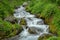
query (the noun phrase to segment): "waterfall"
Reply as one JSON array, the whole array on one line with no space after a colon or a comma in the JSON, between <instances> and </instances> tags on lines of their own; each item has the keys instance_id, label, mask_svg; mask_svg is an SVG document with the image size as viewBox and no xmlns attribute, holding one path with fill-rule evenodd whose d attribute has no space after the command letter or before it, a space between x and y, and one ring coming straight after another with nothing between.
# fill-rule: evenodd
<instances>
[{"instance_id":1,"label":"waterfall","mask_svg":"<svg viewBox=\"0 0 60 40\"><path fill-rule=\"evenodd\" d=\"M18 25L20 22L21 17L22 18L26 20L27 25L26 26L29 28L25 28L25 25L24 25L22 26L24 30L18 35L20 36L18 40L38 40L39 37L44 34L48 34L49 32L48 27L49 29L49 25L45 25L43 20L35 17L36 16L29 13L30 12L26 12L25 8L22 6L19 7L21 8L16 9L14 15L14 17L18 19ZM27 31L30 29L33 31L36 31L37 34L32 34Z\"/></svg>"}]
</instances>

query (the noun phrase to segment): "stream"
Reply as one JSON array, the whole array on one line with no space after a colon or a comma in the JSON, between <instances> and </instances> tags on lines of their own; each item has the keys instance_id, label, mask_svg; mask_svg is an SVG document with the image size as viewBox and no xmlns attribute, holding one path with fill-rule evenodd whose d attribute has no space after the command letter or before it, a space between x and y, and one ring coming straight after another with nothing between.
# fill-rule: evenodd
<instances>
[{"instance_id":1,"label":"stream","mask_svg":"<svg viewBox=\"0 0 60 40\"><path fill-rule=\"evenodd\" d=\"M30 14L32 13L26 12L26 11L24 7L22 6L19 7L21 8L16 9L14 15L14 17L18 19L18 24L20 24L21 18L25 19L27 24L27 25L22 25L23 29L23 31L19 34L18 39L11 39L14 40L38 40L38 38L44 34L48 34L49 32L48 27L49 29L49 25L45 25L43 20L35 17L35 15ZM29 33L28 29L29 31L29 28L31 31L37 32L34 34ZM27 26L27 28L25 27Z\"/></svg>"},{"instance_id":2,"label":"stream","mask_svg":"<svg viewBox=\"0 0 60 40\"><path fill-rule=\"evenodd\" d=\"M20 24L21 20L21 18L25 19L27 24L28 25L22 25L23 29L21 33L18 35L14 37L13 37L10 39L8 40L38 40L39 37L45 34L49 34L49 25L44 24L44 21L42 19L38 18L36 18L36 16L28 12L26 12L25 7L21 6L19 8L15 10L14 16L17 20L18 18L18 24ZM33 34L28 31L30 30L34 32Z\"/></svg>"}]
</instances>

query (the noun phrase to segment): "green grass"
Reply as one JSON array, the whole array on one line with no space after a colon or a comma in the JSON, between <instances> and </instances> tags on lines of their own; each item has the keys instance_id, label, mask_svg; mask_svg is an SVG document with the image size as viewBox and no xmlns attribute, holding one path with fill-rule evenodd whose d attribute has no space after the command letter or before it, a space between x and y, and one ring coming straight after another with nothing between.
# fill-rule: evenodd
<instances>
[{"instance_id":1,"label":"green grass","mask_svg":"<svg viewBox=\"0 0 60 40\"><path fill-rule=\"evenodd\" d=\"M21 5L22 5L23 2L28 0L0 0L0 36L1 38L12 37L16 35L19 30L21 31L22 27L16 23L14 24L11 23L7 21L4 21L5 18L13 15L14 11L15 8ZM0 40L1 40L1 39L0 38Z\"/></svg>"},{"instance_id":2,"label":"green grass","mask_svg":"<svg viewBox=\"0 0 60 40\"><path fill-rule=\"evenodd\" d=\"M28 6L27 7L27 11L29 11L33 14L37 14L41 16L40 17L44 18L47 24L51 25L51 31L54 32L54 30L57 34L59 38L60 36L60 10L59 6L60 4L60 0L39 0L37 1L32 1L33 4L31 4ZM55 30L56 28L56 32ZM53 38L52 40L54 40ZM53 25L53 26L52 27L52 25ZM58 40L59 40L59 39L58 38Z\"/></svg>"},{"instance_id":3,"label":"green grass","mask_svg":"<svg viewBox=\"0 0 60 40\"><path fill-rule=\"evenodd\" d=\"M24 0L0 0L0 18L4 18L13 14L14 13L14 9L19 6L25 1L27 0L22 1Z\"/></svg>"}]
</instances>

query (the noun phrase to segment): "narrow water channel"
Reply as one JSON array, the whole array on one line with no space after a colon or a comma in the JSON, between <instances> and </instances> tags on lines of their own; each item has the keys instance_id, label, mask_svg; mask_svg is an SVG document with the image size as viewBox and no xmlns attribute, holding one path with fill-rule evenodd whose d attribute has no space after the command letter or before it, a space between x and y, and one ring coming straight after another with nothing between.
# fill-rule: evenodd
<instances>
[{"instance_id":1,"label":"narrow water channel","mask_svg":"<svg viewBox=\"0 0 60 40\"><path fill-rule=\"evenodd\" d=\"M38 38L44 34L48 34L49 32L48 27L49 29L49 25L45 25L43 20L35 17L35 15L33 15L28 12L26 12L25 8L22 6L19 7L21 8L16 9L14 15L14 17L18 19L18 24L20 24L21 20L21 18L25 19L27 24L27 25L22 25L23 29L23 31L19 34L19 38L17 40L38 40ZM34 31L36 33L32 34L31 34L28 30ZM27 28L25 27L27 26ZM15 40L17 39L13 39Z\"/></svg>"}]
</instances>

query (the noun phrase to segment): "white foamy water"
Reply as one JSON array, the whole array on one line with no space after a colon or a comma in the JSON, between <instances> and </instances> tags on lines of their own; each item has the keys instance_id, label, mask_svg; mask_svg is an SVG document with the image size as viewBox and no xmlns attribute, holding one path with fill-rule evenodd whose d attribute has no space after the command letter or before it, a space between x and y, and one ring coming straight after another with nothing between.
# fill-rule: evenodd
<instances>
[{"instance_id":1,"label":"white foamy water","mask_svg":"<svg viewBox=\"0 0 60 40\"><path fill-rule=\"evenodd\" d=\"M35 15L33 15L28 12L26 12L24 7L22 6L19 7L21 8L16 9L14 15L15 18L19 19L18 22L19 25L20 21L21 17L22 18L26 20L27 25L26 25L28 28L25 28L25 26L22 26L24 30L19 34L19 39L17 40L38 40L39 36L43 35L44 34L48 34L50 32L48 31L49 25L45 25L43 20L35 17ZM32 28L33 29L34 27L34 32L35 30L37 34L32 34L28 32L29 28L32 29L30 28ZM32 30L32 31L33 31L33 30Z\"/></svg>"}]
</instances>

